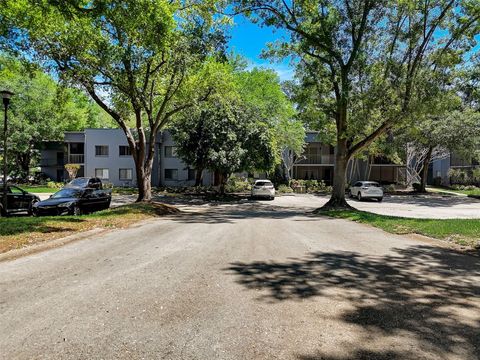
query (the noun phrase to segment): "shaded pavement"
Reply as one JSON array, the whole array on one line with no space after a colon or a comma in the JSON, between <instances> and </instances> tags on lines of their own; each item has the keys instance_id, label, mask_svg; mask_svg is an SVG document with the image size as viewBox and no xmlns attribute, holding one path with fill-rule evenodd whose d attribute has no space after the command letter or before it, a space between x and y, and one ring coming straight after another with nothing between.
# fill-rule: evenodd
<instances>
[{"instance_id":1,"label":"shaded pavement","mask_svg":"<svg viewBox=\"0 0 480 360\"><path fill-rule=\"evenodd\" d=\"M63 247L0 264L0 359L142 359L326 359L331 360L364 359L478 359L480 352L480 258L460 254L406 237L392 235L361 224L306 215L309 206L281 207L278 202L244 202L236 204L184 204L182 213L151 221L139 226L76 242Z\"/></svg>"}]
</instances>

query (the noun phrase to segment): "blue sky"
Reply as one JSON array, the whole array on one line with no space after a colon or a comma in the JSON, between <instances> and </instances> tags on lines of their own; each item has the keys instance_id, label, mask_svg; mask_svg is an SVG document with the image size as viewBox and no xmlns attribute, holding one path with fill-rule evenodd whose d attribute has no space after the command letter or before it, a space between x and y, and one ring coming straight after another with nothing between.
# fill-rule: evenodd
<instances>
[{"instance_id":1,"label":"blue sky","mask_svg":"<svg viewBox=\"0 0 480 360\"><path fill-rule=\"evenodd\" d=\"M278 74L282 81L292 79L294 74L294 68L289 64L289 60L285 60L279 63L260 58L262 50L266 48L266 44L281 38L287 38L287 32L276 30L271 27L262 27L251 22L242 16L235 16L235 24L230 33L231 37L229 44L229 49L246 58L249 63L249 68L258 67L264 67L274 69ZM467 56L469 59L471 55L476 54L480 51L480 34L475 37L478 43Z\"/></svg>"},{"instance_id":2,"label":"blue sky","mask_svg":"<svg viewBox=\"0 0 480 360\"><path fill-rule=\"evenodd\" d=\"M281 80L287 80L293 78L293 68L287 59L279 63L263 59L260 56L263 49L265 49L268 42L272 42L280 38L287 38L285 31L276 31L271 27L261 27L253 23L241 16L235 16L235 25L230 33L231 37L229 44L229 49L246 58L249 63L249 68L255 67L264 67L274 69L278 74Z\"/></svg>"}]
</instances>

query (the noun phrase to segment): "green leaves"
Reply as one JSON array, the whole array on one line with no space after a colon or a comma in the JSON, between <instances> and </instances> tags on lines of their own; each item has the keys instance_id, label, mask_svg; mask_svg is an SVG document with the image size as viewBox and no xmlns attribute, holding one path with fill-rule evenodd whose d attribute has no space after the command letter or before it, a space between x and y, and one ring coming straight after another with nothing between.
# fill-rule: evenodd
<instances>
[{"instance_id":1,"label":"green leaves","mask_svg":"<svg viewBox=\"0 0 480 360\"><path fill-rule=\"evenodd\" d=\"M234 60L233 64L211 64L203 74L202 78L213 88L207 101L199 103L188 113L180 114L171 130L179 147L178 152L185 162L199 169L207 168L225 174L241 171L270 170L280 162L280 153L289 145L301 152L305 134L301 123L293 119L294 109L282 91L277 75L270 70L254 69L250 71L238 70Z\"/></svg>"}]
</instances>

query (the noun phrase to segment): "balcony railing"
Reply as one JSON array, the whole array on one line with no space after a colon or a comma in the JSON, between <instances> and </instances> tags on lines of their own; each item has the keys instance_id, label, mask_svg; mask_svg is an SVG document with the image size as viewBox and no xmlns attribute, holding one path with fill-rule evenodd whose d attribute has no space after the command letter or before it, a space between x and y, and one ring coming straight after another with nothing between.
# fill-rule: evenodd
<instances>
[{"instance_id":1,"label":"balcony railing","mask_svg":"<svg viewBox=\"0 0 480 360\"><path fill-rule=\"evenodd\" d=\"M329 165L334 164L334 155L329 154L331 155L305 155L305 158L297 163L298 164L306 164L325 165Z\"/></svg>"},{"instance_id":2,"label":"balcony railing","mask_svg":"<svg viewBox=\"0 0 480 360\"><path fill-rule=\"evenodd\" d=\"M84 155L82 154L70 154L68 157L69 163L74 164L83 164L84 162Z\"/></svg>"}]
</instances>

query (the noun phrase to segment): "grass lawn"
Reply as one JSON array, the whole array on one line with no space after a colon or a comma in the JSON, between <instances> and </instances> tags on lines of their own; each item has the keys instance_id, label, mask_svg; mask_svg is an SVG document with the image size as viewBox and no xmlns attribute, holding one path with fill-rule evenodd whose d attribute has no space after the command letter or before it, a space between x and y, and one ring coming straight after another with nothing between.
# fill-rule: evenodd
<instances>
[{"instance_id":1,"label":"grass lawn","mask_svg":"<svg viewBox=\"0 0 480 360\"><path fill-rule=\"evenodd\" d=\"M46 186L29 186L19 185L18 187L28 192L33 193L54 193L58 191L59 189L54 188L50 188Z\"/></svg>"},{"instance_id":2,"label":"grass lawn","mask_svg":"<svg viewBox=\"0 0 480 360\"><path fill-rule=\"evenodd\" d=\"M59 238L83 231L99 228L109 229L112 228L123 228L142 220L154 217L177 212L176 208L166 205L158 203L143 203L139 204L131 204L86 215L78 216L67 216L29 217L25 216L0 218L0 253L29 245Z\"/></svg>"},{"instance_id":3,"label":"grass lawn","mask_svg":"<svg viewBox=\"0 0 480 360\"><path fill-rule=\"evenodd\" d=\"M480 196L480 189L468 190L458 190L449 188L433 187L429 186L428 189L434 192L447 192L447 191L451 193L463 194L468 196L469 195Z\"/></svg>"},{"instance_id":4,"label":"grass lawn","mask_svg":"<svg viewBox=\"0 0 480 360\"><path fill-rule=\"evenodd\" d=\"M380 215L356 210L334 211L324 211L320 214L337 218L341 218L371 225L382 229L388 232L396 234L407 234L412 233L424 235L435 238L452 241L458 244L476 247L480 245L480 219L423 219L405 218Z\"/></svg>"}]
</instances>

